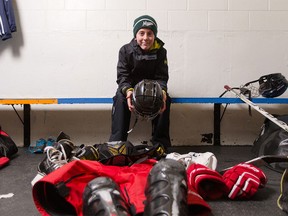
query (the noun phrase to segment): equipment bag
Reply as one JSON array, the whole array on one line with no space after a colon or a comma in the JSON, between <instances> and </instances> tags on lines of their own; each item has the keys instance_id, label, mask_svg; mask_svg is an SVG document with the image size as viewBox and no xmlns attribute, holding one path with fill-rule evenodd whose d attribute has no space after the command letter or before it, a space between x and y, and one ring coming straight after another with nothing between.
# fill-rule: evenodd
<instances>
[{"instance_id":1,"label":"equipment bag","mask_svg":"<svg viewBox=\"0 0 288 216\"><path fill-rule=\"evenodd\" d=\"M15 143L9 135L4 131L3 131L0 126L0 147L2 150L0 155L6 156L6 157L10 158L19 151Z\"/></svg>"},{"instance_id":2,"label":"equipment bag","mask_svg":"<svg viewBox=\"0 0 288 216\"><path fill-rule=\"evenodd\" d=\"M258 158L258 156L267 155L272 155L287 156L288 158L288 132L284 130L268 119L265 119L265 120L259 135L256 139L253 144L252 151ZM288 163L282 163L276 163L269 165L274 170L282 173L285 169L286 168L288 168ZM286 123L287 125L288 121L288 115L272 115L274 116L278 119Z\"/></svg>"},{"instance_id":3,"label":"equipment bag","mask_svg":"<svg viewBox=\"0 0 288 216\"><path fill-rule=\"evenodd\" d=\"M6 132L1 129L1 125L0 128L0 168L4 167L5 166L9 163L11 157L18 152L18 149L15 143L12 139Z\"/></svg>"}]
</instances>

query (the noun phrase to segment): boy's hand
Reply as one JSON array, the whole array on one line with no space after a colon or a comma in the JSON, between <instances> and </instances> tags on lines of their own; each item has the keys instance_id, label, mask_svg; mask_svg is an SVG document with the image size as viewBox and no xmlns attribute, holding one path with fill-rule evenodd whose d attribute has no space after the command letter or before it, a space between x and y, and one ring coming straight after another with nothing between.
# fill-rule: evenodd
<instances>
[{"instance_id":1,"label":"boy's hand","mask_svg":"<svg viewBox=\"0 0 288 216\"><path fill-rule=\"evenodd\" d=\"M166 104L167 96L165 91L163 90L162 89L163 95L162 93L163 97L163 104L160 110L160 113L163 113L166 109Z\"/></svg>"},{"instance_id":2,"label":"boy's hand","mask_svg":"<svg viewBox=\"0 0 288 216\"><path fill-rule=\"evenodd\" d=\"M127 104L130 111L133 111L134 107L132 103L132 98L133 92L134 91L131 90L127 91L126 95L127 103Z\"/></svg>"}]
</instances>

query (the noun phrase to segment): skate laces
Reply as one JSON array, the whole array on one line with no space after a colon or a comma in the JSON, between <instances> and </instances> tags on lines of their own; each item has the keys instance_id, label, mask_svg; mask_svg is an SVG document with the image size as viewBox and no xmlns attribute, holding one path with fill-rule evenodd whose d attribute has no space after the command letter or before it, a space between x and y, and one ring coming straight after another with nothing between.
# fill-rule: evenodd
<instances>
[{"instance_id":1,"label":"skate laces","mask_svg":"<svg viewBox=\"0 0 288 216\"><path fill-rule=\"evenodd\" d=\"M53 147L54 146L49 146L45 147L44 152L47 153L47 159L50 163L54 165L56 169L60 168L62 166L67 163L67 157L63 146L61 145L59 145L59 146L61 150L58 150Z\"/></svg>"},{"instance_id":2,"label":"skate laces","mask_svg":"<svg viewBox=\"0 0 288 216\"><path fill-rule=\"evenodd\" d=\"M217 162L217 160L214 154L210 152L200 153L190 152L186 154L180 154L176 152L174 152L167 155L166 158L171 159L173 159L180 162L181 163L186 166L186 170L191 164L196 163L201 164L211 169L216 170Z\"/></svg>"}]
</instances>

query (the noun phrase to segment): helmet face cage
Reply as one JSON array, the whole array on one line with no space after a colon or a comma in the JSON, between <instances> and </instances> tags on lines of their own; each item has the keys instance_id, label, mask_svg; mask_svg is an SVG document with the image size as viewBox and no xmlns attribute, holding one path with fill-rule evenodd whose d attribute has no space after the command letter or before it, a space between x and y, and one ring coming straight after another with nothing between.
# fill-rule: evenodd
<instances>
[{"instance_id":1,"label":"helmet face cage","mask_svg":"<svg viewBox=\"0 0 288 216\"><path fill-rule=\"evenodd\" d=\"M273 73L275 74L271 74L263 76L259 78L259 83L260 87L259 88L259 92L263 97L270 98L277 97L281 95L286 91L288 86L288 82L284 76L280 73Z\"/></svg>"},{"instance_id":2,"label":"helmet face cage","mask_svg":"<svg viewBox=\"0 0 288 216\"><path fill-rule=\"evenodd\" d=\"M134 87L132 101L132 103L134 107L134 111L137 118L140 119L148 120L152 120L158 115L163 104L163 96L162 89L158 82L154 80L149 80L145 79L141 81Z\"/></svg>"}]
</instances>

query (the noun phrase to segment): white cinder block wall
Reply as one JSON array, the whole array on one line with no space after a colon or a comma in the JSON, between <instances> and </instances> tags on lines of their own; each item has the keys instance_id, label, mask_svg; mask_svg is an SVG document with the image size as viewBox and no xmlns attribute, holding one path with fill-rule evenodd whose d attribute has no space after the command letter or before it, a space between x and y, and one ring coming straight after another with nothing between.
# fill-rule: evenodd
<instances>
[{"instance_id":1,"label":"white cinder block wall","mask_svg":"<svg viewBox=\"0 0 288 216\"><path fill-rule=\"evenodd\" d=\"M144 14L149 14L157 20L159 27L159 37L163 40L168 51L169 70L170 74L169 91L172 97L218 97L224 90L223 85L238 86L266 74L280 72L288 77L288 1L282 0L117 0L14 0L13 4L16 17L18 31L13 34L13 38L6 41L0 41L1 84L0 98L112 97L116 89L116 67L119 48L132 39L132 25L135 18ZM76 143L92 144L107 141L110 133L110 115L111 105L32 105L31 133L32 143L42 137L56 136L62 130L69 134ZM203 134L213 133L213 105L184 105L174 104L171 109L171 137L173 145L202 145ZM259 132L264 118L254 110L250 118L246 105L230 105L223 117L221 135L223 145L238 144L252 144ZM11 106L0 106L1 127L8 132L19 146L23 146L23 134L22 125ZM151 130L150 123L139 122L129 138L133 142L149 141ZM287 105L262 105L270 113L287 114ZM16 106L19 114L23 115L21 106ZM282 97L288 97L287 91Z\"/></svg>"}]
</instances>

